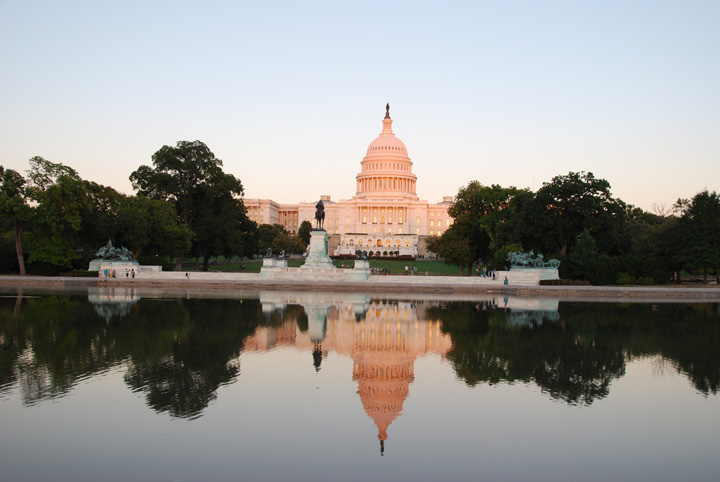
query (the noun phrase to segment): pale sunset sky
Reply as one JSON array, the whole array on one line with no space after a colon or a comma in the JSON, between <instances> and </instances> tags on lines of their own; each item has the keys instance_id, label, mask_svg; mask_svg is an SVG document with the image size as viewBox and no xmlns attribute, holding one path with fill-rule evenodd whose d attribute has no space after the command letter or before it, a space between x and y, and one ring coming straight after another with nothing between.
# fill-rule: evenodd
<instances>
[{"instance_id":1,"label":"pale sunset sky","mask_svg":"<svg viewBox=\"0 0 720 482\"><path fill-rule=\"evenodd\" d=\"M536 189L556 175L588 170L610 182L614 196L649 211L654 204L669 206L679 197L688 198L706 188L720 192L720 0L526 1L361 2L127 1L73 1L0 0L0 164L24 173L33 155L73 167L84 178L132 194L129 175L163 146L182 140L202 140L223 161L225 170L242 180L247 198L268 198L284 204L316 200L324 193L338 201L355 195L355 177L368 144L381 132L386 103L390 102L395 134L406 143L418 180L418 196L434 204L470 181Z\"/></svg>"}]
</instances>

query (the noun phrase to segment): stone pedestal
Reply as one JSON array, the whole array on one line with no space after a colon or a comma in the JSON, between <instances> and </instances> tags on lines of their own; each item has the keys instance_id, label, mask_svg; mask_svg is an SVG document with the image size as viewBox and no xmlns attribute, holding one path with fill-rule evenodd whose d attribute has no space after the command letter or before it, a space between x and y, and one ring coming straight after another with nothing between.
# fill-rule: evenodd
<instances>
[{"instance_id":1,"label":"stone pedestal","mask_svg":"<svg viewBox=\"0 0 720 482\"><path fill-rule=\"evenodd\" d=\"M277 267L282 268L287 268L287 259L280 259L272 257L264 257L263 260L263 264L262 268L268 268L266 267L275 268Z\"/></svg>"},{"instance_id":2,"label":"stone pedestal","mask_svg":"<svg viewBox=\"0 0 720 482\"><path fill-rule=\"evenodd\" d=\"M364 270L369 272L370 270L370 261L365 259L366 260L357 259L355 260L354 269L357 270Z\"/></svg>"},{"instance_id":3,"label":"stone pedestal","mask_svg":"<svg viewBox=\"0 0 720 482\"><path fill-rule=\"evenodd\" d=\"M332 261L328 254L328 248L329 234L324 230L315 230L311 231L311 237L309 247L309 253L304 264L301 267L301 269L336 269L332 262Z\"/></svg>"}]
</instances>

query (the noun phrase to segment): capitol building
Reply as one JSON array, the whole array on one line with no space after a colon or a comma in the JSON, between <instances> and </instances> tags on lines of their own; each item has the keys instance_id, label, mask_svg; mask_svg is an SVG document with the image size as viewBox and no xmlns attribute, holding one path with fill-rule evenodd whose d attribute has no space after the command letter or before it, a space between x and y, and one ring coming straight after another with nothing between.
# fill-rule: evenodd
<instances>
[{"instance_id":1,"label":"capitol building","mask_svg":"<svg viewBox=\"0 0 720 482\"><path fill-rule=\"evenodd\" d=\"M368 147L355 180L356 194L350 199L331 201L330 196L320 195L325 211L325 229L330 236L329 251L331 255L353 255L358 248L377 256L398 252L398 256L410 256L427 255L424 241L427 236L440 235L454 222L446 211L453 201L453 196L446 196L441 203L431 204L417 196L417 177L412 170L413 165L405 145L394 133L388 105L380 134ZM314 225L315 203L280 204L268 199L244 199L249 218L259 224L280 224L292 233L296 233L301 223L307 221Z\"/></svg>"}]
</instances>

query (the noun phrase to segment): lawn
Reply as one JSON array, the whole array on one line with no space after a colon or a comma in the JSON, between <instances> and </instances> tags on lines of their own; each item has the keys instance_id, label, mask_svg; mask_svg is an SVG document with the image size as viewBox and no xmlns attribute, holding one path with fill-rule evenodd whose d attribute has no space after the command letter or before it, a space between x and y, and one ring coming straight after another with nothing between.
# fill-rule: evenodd
<instances>
[{"instance_id":1,"label":"lawn","mask_svg":"<svg viewBox=\"0 0 720 482\"><path fill-rule=\"evenodd\" d=\"M391 274L405 274L404 266L416 266L418 275L453 276L459 275L459 270L457 266L453 265L448 265L441 261L427 260L374 260L370 259L371 268L386 269ZM221 259L210 264L210 271L235 272L259 272L262 265L262 260L241 261L235 260L225 260ZM202 265L202 261L188 261L183 264L183 269L190 271L199 271ZM337 268L341 268L343 264L347 267L354 267L354 260L338 260L333 262ZM288 260L288 267L298 267L302 265L305 260L299 259L292 259Z\"/></svg>"}]
</instances>

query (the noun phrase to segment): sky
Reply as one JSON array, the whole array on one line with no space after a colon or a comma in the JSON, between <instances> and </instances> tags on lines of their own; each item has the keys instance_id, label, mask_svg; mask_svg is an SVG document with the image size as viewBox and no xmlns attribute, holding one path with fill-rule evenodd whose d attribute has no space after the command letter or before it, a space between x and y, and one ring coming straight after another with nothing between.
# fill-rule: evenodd
<instances>
[{"instance_id":1,"label":"sky","mask_svg":"<svg viewBox=\"0 0 720 482\"><path fill-rule=\"evenodd\" d=\"M352 198L367 145L380 134L386 103L390 102L394 133L406 144L418 181L418 197L434 204L471 181L536 190L554 177L584 170L610 182L613 196L648 211L706 189L720 191L720 4L719 0L525 1L326 1L76 1L0 0L0 164L24 173L34 155L75 168L81 177L132 194L129 175L141 165L151 165L153 152L182 140L202 140L223 163L224 170L242 180L246 197L270 199L280 203L312 202L327 194L334 200Z\"/></svg>"}]
</instances>

